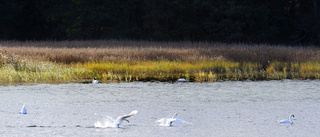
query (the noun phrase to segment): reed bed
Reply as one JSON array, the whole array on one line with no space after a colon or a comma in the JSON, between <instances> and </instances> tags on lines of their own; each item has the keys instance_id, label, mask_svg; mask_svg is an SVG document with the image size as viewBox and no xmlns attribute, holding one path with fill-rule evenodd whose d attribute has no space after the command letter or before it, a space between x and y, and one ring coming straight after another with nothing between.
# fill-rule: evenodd
<instances>
[{"instance_id":1,"label":"reed bed","mask_svg":"<svg viewBox=\"0 0 320 137\"><path fill-rule=\"evenodd\" d=\"M155 61L190 61L209 60L224 59L229 61L242 62L264 63L276 61L283 62L295 62L320 61L320 52L319 48L310 46L308 47L304 47L300 46L296 47L281 45L253 44L233 44L219 43L197 42L157 42L135 41L98 40L96 41L41 41L37 42L29 41L25 42L13 41L0 41L0 48L20 57L27 59L32 59L43 60L60 63L72 63L94 61L144 61L148 60Z\"/></svg>"},{"instance_id":2,"label":"reed bed","mask_svg":"<svg viewBox=\"0 0 320 137\"><path fill-rule=\"evenodd\" d=\"M79 79L83 79L85 78L92 73L92 71L81 68L62 67L55 64L49 63L30 63L30 64L22 66L20 66L22 70L17 70L15 67L11 66L7 66L0 68L0 79L1 85L21 84L25 83L29 84L38 83L61 83L76 82L80 82Z\"/></svg>"},{"instance_id":3,"label":"reed bed","mask_svg":"<svg viewBox=\"0 0 320 137\"><path fill-rule=\"evenodd\" d=\"M300 46L295 47L283 45L251 44L234 44L220 43L198 42L159 42L137 41L96 40L94 41L27 41L23 42L15 41L0 41L1 56L0 57L0 82L5 83L49 83L76 82L94 77L98 78L101 82L146 81L156 80L159 81L174 81L181 77L185 78L189 81L204 82L211 82L223 80L259 80L282 79L319 79L320 71L320 51L318 47L310 46L306 47Z\"/></svg>"}]
</instances>

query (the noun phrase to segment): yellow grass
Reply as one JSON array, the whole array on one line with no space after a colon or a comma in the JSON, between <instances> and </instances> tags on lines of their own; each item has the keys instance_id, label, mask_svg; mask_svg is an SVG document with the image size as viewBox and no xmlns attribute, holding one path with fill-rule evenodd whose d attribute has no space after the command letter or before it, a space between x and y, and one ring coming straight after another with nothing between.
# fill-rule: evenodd
<instances>
[{"instance_id":1,"label":"yellow grass","mask_svg":"<svg viewBox=\"0 0 320 137\"><path fill-rule=\"evenodd\" d=\"M214 43L199 42L195 43L191 42L161 42L129 41L99 40L97 41L40 41L36 42L30 41L25 42L11 41L0 41L0 80L2 84L33 83L52 83L79 82L85 79L98 78L101 82L146 81L154 80L165 81L174 81L181 77L185 78L189 81L204 82L212 82L222 80L258 80L281 79L319 79L320 69L320 50L316 47L294 47L278 45L254 44L250 45L246 44L236 44Z\"/></svg>"},{"instance_id":2,"label":"yellow grass","mask_svg":"<svg viewBox=\"0 0 320 137\"><path fill-rule=\"evenodd\" d=\"M31 63L33 62L26 62L22 65L18 67L21 67L18 69L16 68L12 65L7 65L3 67L0 68L0 77L1 85L12 84L25 83L29 84L36 83L58 83L77 82L81 82L78 80L86 78L88 78L86 77L92 75L92 71L88 70L84 68L77 68L62 66L53 63L47 62Z\"/></svg>"}]
</instances>

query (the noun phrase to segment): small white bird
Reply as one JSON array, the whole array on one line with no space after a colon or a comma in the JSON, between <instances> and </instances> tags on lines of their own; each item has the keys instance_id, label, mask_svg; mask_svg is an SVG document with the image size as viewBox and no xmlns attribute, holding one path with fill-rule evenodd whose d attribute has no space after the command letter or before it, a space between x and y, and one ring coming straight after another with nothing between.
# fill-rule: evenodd
<instances>
[{"instance_id":1,"label":"small white bird","mask_svg":"<svg viewBox=\"0 0 320 137\"><path fill-rule=\"evenodd\" d=\"M292 117L296 117L292 114L290 115L289 116L289 120L280 120L279 123L284 124L293 124Z\"/></svg>"},{"instance_id":2,"label":"small white bird","mask_svg":"<svg viewBox=\"0 0 320 137\"><path fill-rule=\"evenodd\" d=\"M107 116L103 118L107 118L111 120L111 122L106 121L105 125L102 125L100 121L99 121L95 123L95 127L119 127L120 125L123 121L124 120L128 122L130 121L125 118L128 118L138 113L138 111L137 110L133 110L131 113L126 115L120 116L116 119L113 118L108 116Z\"/></svg>"},{"instance_id":3,"label":"small white bird","mask_svg":"<svg viewBox=\"0 0 320 137\"><path fill-rule=\"evenodd\" d=\"M172 117L173 118L163 118L156 121L154 122L159 123L160 123L159 126L168 126L166 127L172 126L172 123L189 123L181 119L177 119L174 117L178 115L177 114L176 112Z\"/></svg>"},{"instance_id":4,"label":"small white bird","mask_svg":"<svg viewBox=\"0 0 320 137\"><path fill-rule=\"evenodd\" d=\"M92 84L98 84L98 80L97 80L94 78L93 77Z\"/></svg>"},{"instance_id":5,"label":"small white bird","mask_svg":"<svg viewBox=\"0 0 320 137\"><path fill-rule=\"evenodd\" d=\"M27 114L27 110L25 106L25 104L24 104L20 112L20 114Z\"/></svg>"},{"instance_id":6,"label":"small white bird","mask_svg":"<svg viewBox=\"0 0 320 137\"><path fill-rule=\"evenodd\" d=\"M186 82L186 79L182 78L181 78L176 81L180 82Z\"/></svg>"}]
</instances>

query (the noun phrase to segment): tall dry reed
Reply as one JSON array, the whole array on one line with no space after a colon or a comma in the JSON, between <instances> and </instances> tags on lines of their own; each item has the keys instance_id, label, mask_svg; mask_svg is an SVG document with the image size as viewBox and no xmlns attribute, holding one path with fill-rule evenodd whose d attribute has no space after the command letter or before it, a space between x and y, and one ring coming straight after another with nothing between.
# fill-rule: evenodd
<instances>
[{"instance_id":1,"label":"tall dry reed","mask_svg":"<svg viewBox=\"0 0 320 137\"><path fill-rule=\"evenodd\" d=\"M259 63L265 65L273 61L294 63L298 62L315 61L320 62L320 48L316 47L296 47L280 45L254 44L232 44L220 43L198 42L158 42L136 41L97 40L95 41L41 41L37 42L31 41L22 42L16 41L0 41L0 48L23 59L27 59L56 62L59 63L73 63L93 61L130 61L178 61L186 61L191 62L205 60L210 61L218 59L240 62L246 62Z\"/></svg>"},{"instance_id":2,"label":"tall dry reed","mask_svg":"<svg viewBox=\"0 0 320 137\"><path fill-rule=\"evenodd\" d=\"M296 47L281 45L253 44L233 44L201 42L158 42L136 41L98 40L96 41L27 41L23 42L15 41L0 41L0 48L1 52L0 61L0 82L4 83L35 82L60 82L80 81L84 79L95 77L104 82L115 81L157 80L164 81L170 81L182 77L186 78L189 81L196 81L201 82L205 81L234 80L255 80L278 79L320 79L320 48L316 47Z\"/></svg>"}]
</instances>

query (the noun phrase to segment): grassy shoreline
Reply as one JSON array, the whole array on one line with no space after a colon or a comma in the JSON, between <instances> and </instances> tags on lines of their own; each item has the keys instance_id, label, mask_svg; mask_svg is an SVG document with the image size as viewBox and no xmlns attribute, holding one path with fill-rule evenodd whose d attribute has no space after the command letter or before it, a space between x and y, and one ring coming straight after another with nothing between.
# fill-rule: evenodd
<instances>
[{"instance_id":1,"label":"grassy shoreline","mask_svg":"<svg viewBox=\"0 0 320 137\"><path fill-rule=\"evenodd\" d=\"M78 82L95 77L100 81L105 83L112 82L153 81L174 81L179 78L185 78L189 81L196 82L209 82L233 80L269 80L292 79L320 79L320 49L316 47L296 47L258 44L254 45L242 44L209 43L201 42L196 43L188 42L157 42L135 41L122 41L106 40L104 41L46 41L34 42L0 41L0 79L1 85L40 83L73 83Z\"/></svg>"}]
</instances>

